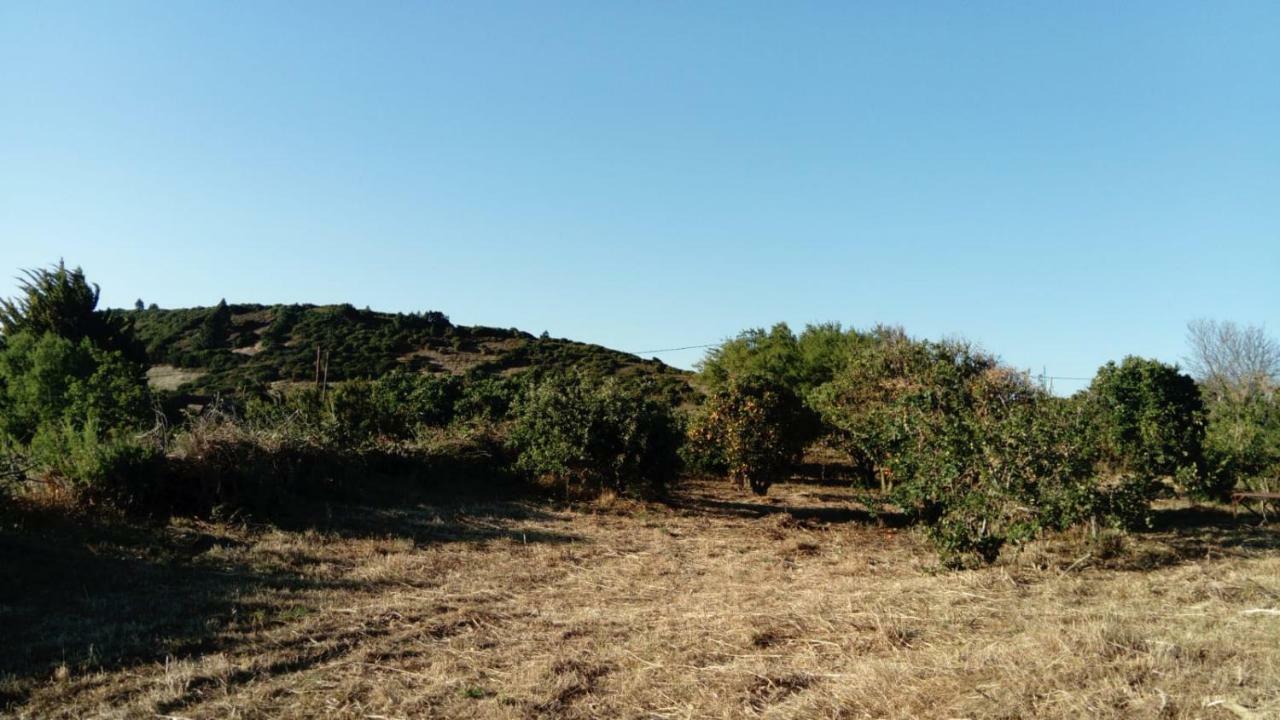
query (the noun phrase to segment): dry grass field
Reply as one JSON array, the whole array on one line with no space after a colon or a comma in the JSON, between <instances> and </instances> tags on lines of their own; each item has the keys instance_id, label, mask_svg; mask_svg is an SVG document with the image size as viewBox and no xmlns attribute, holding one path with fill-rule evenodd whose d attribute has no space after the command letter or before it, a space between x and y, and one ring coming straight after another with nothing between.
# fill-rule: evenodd
<instances>
[{"instance_id":1,"label":"dry grass field","mask_svg":"<svg viewBox=\"0 0 1280 720\"><path fill-rule=\"evenodd\" d=\"M846 488L814 482L778 485L762 500L709 481L691 481L667 504L614 501L575 505L516 500L334 510L319 530L176 521L163 528L86 528L29 520L0 534L0 705L7 716L39 718L743 718L1191 718L1278 717L1280 696L1280 528L1234 521L1228 512L1164 507L1155 530L1126 538L1073 536L1050 539L980 570L942 571L933 552L914 531L878 525L853 509Z\"/></svg>"}]
</instances>

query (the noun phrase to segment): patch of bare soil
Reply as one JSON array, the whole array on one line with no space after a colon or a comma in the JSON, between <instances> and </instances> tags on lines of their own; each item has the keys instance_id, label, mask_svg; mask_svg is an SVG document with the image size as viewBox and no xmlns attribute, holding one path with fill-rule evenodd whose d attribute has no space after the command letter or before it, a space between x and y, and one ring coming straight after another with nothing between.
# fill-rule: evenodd
<instances>
[{"instance_id":1,"label":"patch of bare soil","mask_svg":"<svg viewBox=\"0 0 1280 720\"><path fill-rule=\"evenodd\" d=\"M0 703L9 716L39 718L447 718L744 717L1194 718L1273 717L1280 707L1280 547L1276 531L1214 510L1168 508L1153 532L1102 542L1082 535L1050 539L977 571L945 571L916 532L869 519L839 485L792 482L759 499L717 482L690 481L669 504L628 502L567 506L511 500L480 504L337 510L311 531L182 521L152 530L101 530L33 524L0 532L0 556L8 576L0 597Z\"/></svg>"},{"instance_id":2,"label":"patch of bare soil","mask_svg":"<svg viewBox=\"0 0 1280 720\"><path fill-rule=\"evenodd\" d=\"M195 369L180 368L170 365L157 365L149 368L146 374L148 383L150 387L157 390L172 391L187 383L195 381L206 375L207 371Z\"/></svg>"}]
</instances>

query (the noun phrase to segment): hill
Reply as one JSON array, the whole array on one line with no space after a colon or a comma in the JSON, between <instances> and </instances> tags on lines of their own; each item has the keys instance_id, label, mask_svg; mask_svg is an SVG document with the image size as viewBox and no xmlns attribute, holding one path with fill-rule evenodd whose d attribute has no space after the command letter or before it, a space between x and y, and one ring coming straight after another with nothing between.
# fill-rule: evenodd
<instances>
[{"instance_id":1,"label":"hill","mask_svg":"<svg viewBox=\"0 0 1280 720\"><path fill-rule=\"evenodd\" d=\"M515 329L454 325L443 312L385 313L344 305L270 305L221 303L217 306L180 309L152 308L125 312L145 349L151 367L149 377L154 388L192 395L232 394L291 383L316 381L317 369L330 382L379 377L396 368L425 373L509 375L580 368L600 375L652 379L658 391L677 403L689 395L691 374L653 359L645 359L597 345L535 335Z\"/></svg>"}]
</instances>

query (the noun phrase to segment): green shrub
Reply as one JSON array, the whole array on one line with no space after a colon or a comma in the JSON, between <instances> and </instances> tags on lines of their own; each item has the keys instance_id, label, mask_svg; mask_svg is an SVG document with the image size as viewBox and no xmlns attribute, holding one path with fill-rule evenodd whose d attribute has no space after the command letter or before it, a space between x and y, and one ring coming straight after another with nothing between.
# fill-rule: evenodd
<instances>
[{"instance_id":1,"label":"green shrub","mask_svg":"<svg viewBox=\"0 0 1280 720\"><path fill-rule=\"evenodd\" d=\"M335 384L324 394L311 387L251 400L247 407L248 418L260 425L287 424L311 432L324 441L347 445L367 444L380 439L391 441L407 440L422 429L444 427L456 419L494 421L505 419L520 385L512 380L479 376L464 380L455 376L428 375L397 369L377 380L353 380Z\"/></svg>"},{"instance_id":2,"label":"green shrub","mask_svg":"<svg viewBox=\"0 0 1280 720\"><path fill-rule=\"evenodd\" d=\"M201 324L196 340L196 348L203 350L216 350L228 346L232 317L231 311L224 298L215 307L207 312Z\"/></svg>"},{"instance_id":3,"label":"green shrub","mask_svg":"<svg viewBox=\"0 0 1280 720\"><path fill-rule=\"evenodd\" d=\"M896 331L877 331L872 342L857 345L844 369L810 396L828 422L839 429L852 454L868 459L892 501L924 524L946 562L960 565L975 557L991 562L1006 544L1024 542L1046 529L1059 529L1093 518L1124 526L1141 522L1148 509L1154 485L1144 477L1101 485L1095 471L1100 452L1088 429L1093 419L1088 404L1051 397L1030 384L1026 376L1006 368L962 342L915 341Z\"/></svg>"},{"instance_id":4,"label":"green shrub","mask_svg":"<svg viewBox=\"0 0 1280 720\"><path fill-rule=\"evenodd\" d=\"M19 286L20 293L17 297L0 301L0 333L9 338L24 332L38 338L49 333L79 344L83 339L100 348L122 352L131 360L140 361L143 352L134 339L131 324L120 312L96 310L100 293L98 285L89 283L80 267L68 271L63 261L47 269L25 270Z\"/></svg>"},{"instance_id":5,"label":"green shrub","mask_svg":"<svg viewBox=\"0 0 1280 720\"><path fill-rule=\"evenodd\" d=\"M1212 404L1205 439L1205 451L1208 471L1203 474L1203 482L1196 490L1203 495L1221 498L1239 484L1249 489L1265 491L1280 489L1280 422L1280 393L1270 390L1239 397L1224 398Z\"/></svg>"},{"instance_id":6,"label":"green shrub","mask_svg":"<svg viewBox=\"0 0 1280 720\"><path fill-rule=\"evenodd\" d=\"M356 380L345 382L329 390L326 400L329 417L329 440L342 445L357 445L366 444L381 436L404 435L404 419L391 394L385 391L386 387L376 382Z\"/></svg>"},{"instance_id":7,"label":"green shrub","mask_svg":"<svg viewBox=\"0 0 1280 720\"><path fill-rule=\"evenodd\" d=\"M523 384L520 380L513 378L473 375L467 377L466 381L460 385L460 391L454 406L454 414L456 418L464 420L499 421L508 417L513 406L522 392Z\"/></svg>"},{"instance_id":8,"label":"green shrub","mask_svg":"<svg viewBox=\"0 0 1280 720\"><path fill-rule=\"evenodd\" d=\"M64 486L77 504L105 504L121 508L141 507L152 503L157 494L163 469L164 456L154 445L135 440L131 437L101 430L95 421L78 427L70 423L43 425L30 444L30 454L36 470L48 480Z\"/></svg>"},{"instance_id":9,"label":"green shrub","mask_svg":"<svg viewBox=\"0 0 1280 720\"><path fill-rule=\"evenodd\" d=\"M1093 515L1115 528L1130 530L1151 526L1151 503L1160 491L1161 486L1158 480L1149 476L1136 476L1124 476L1107 483L1100 484L1097 489Z\"/></svg>"},{"instance_id":10,"label":"green shrub","mask_svg":"<svg viewBox=\"0 0 1280 720\"><path fill-rule=\"evenodd\" d=\"M681 434L670 408L647 398L642 389L624 387L615 380L601 382L580 374L551 376L532 386L516 407L509 441L517 454L517 468L535 476L551 478L577 490L596 491L606 489L630 492L661 492L675 476L679 467L678 450Z\"/></svg>"},{"instance_id":11,"label":"green shrub","mask_svg":"<svg viewBox=\"0 0 1280 720\"><path fill-rule=\"evenodd\" d=\"M20 482L25 479L28 465L28 454L26 448L11 437L0 433L0 507L12 495Z\"/></svg>"},{"instance_id":12,"label":"green shrub","mask_svg":"<svg viewBox=\"0 0 1280 720\"><path fill-rule=\"evenodd\" d=\"M960 421L973 413L974 399L970 389L975 380L999 367L994 359L961 342L934 342L913 340L897 329L879 327L867 342L855 345L843 370L830 381L812 391L810 401L854 457L867 457L884 491L892 490L898 482L920 475L936 462L931 452L921 447L924 429L934 434L947 423Z\"/></svg>"},{"instance_id":13,"label":"green shrub","mask_svg":"<svg viewBox=\"0 0 1280 720\"><path fill-rule=\"evenodd\" d=\"M1103 461L1116 472L1156 477L1183 478L1195 490L1208 488L1199 478L1206 477L1203 452L1206 415L1199 391L1193 379L1173 366L1153 360L1127 356L1119 365L1112 362L1100 368L1086 395L1092 417L1091 428L1097 438Z\"/></svg>"},{"instance_id":14,"label":"green shrub","mask_svg":"<svg viewBox=\"0 0 1280 720\"><path fill-rule=\"evenodd\" d=\"M135 428L148 419L150 399L140 367L128 361L121 352L99 348L87 338L75 341L49 333L38 337L25 332L5 337L0 352L0 432L26 443L42 428L67 424L80 428L91 422L102 428Z\"/></svg>"},{"instance_id":15,"label":"green shrub","mask_svg":"<svg viewBox=\"0 0 1280 720\"><path fill-rule=\"evenodd\" d=\"M282 347L287 342L289 334L302 315L304 309L298 305L280 305L274 309L271 322L263 331L261 336L264 349L274 349Z\"/></svg>"},{"instance_id":16,"label":"green shrub","mask_svg":"<svg viewBox=\"0 0 1280 720\"><path fill-rule=\"evenodd\" d=\"M804 374L797 339L786 323L777 323L768 332L762 328L750 329L708 351L706 358L698 365L704 381L713 392L726 387L734 380L750 377L764 379L777 386L786 387L794 393L799 386Z\"/></svg>"},{"instance_id":17,"label":"green shrub","mask_svg":"<svg viewBox=\"0 0 1280 720\"><path fill-rule=\"evenodd\" d=\"M321 442L326 435L329 418L328 410L324 397L318 388L305 387L283 392L271 392L264 395L251 397L245 402L243 410L246 427L252 432L301 441Z\"/></svg>"},{"instance_id":18,"label":"green shrub","mask_svg":"<svg viewBox=\"0 0 1280 720\"><path fill-rule=\"evenodd\" d=\"M844 330L837 322L807 326L797 337L786 323L778 323L767 331L762 328L750 329L710 350L699 365L703 381L712 392L722 389L734 379L761 378L788 389L802 399L814 388L832 379L846 364L852 350L858 345L867 341L867 336L852 330Z\"/></svg>"},{"instance_id":19,"label":"green shrub","mask_svg":"<svg viewBox=\"0 0 1280 720\"><path fill-rule=\"evenodd\" d=\"M697 464L709 468L723 467L731 480L759 494L766 493L770 485L786 477L799 459L806 445L815 435L816 419L788 387L762 377L730 378L723 388L713 393L692 420L688 432L689 456L696 459Z\"/></svg>"},{"instance_id":20,"label":"green shrub","mask_svg":"<svg viewBox=\"0 0 1280 720\"><path fill-rule=\"evenodd\" d=\"M429 375L417 374L406 384L402 394L396 394L406 409L408 425L411 429L417 427L443 427L452 422L456 414L456 406L462 393L462 381L453 375ZM396 383L396 376L386 376L379 382Z\"/></svg>"},{"instance_id":21,"label":"green shrub","mask_svg":"<svg viewBox=\"0 0 1280 720\"><path fill-rule=\"evenodd\" d=\"M1087 441L1080 435L1080 412L1063 401L1040 394L1023 376L995 366L968 378L962 392L968 403L946 414L922 413L905 415L908 441L897 446L897 454L882 460L898 479L890 495L897 504L929 523L929 532L947 563L958 564L973 556L992 562L1005 544L1025 542L1046 529L1061 529L1090 517L1098 510L1098 498Z\"/></svg>"},{"instance_id":22,"label":"green shrub","mask_svg":"<svg viewBox=\"0 0 1280 720\"><path fill-rule=\"evenodd\" d=\"M315 387L303 387L252 398L245 404L245 418L255 429L271 432L278 436L319 444L330 443L345 447L366 446L380 440L394 441L407 439L420 419L419 406L415 401L422 385L409 373L396 373L377 381L355 380L336 383L324 391Z\"/></svg>"}]
</instances>

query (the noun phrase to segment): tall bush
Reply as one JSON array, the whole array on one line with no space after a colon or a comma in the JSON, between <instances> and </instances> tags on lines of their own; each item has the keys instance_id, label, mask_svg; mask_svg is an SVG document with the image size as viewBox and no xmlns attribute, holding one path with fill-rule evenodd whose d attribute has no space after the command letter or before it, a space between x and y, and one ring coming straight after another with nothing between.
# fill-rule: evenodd
<instances>
[{"instance_id":1,"label":"tall bush","mask_svg":"<svg viewBox=\"0 0 1280 720\"><path fill-rule=\"evenodd\" d=\"M1149 506L1149 485L1121 478L1104 488L1095 472L1096 448L1085 429L1090 421L1084 405L1048 396L1021 375L997 364L995 359L960 341L933 342L912 340L897 330L880 330L872 341L856 347L846 367L829 383L816 389L811 398L828 422L839 429L852 454L860 454L871 463L890 499L923 524L947 561L958 564L974 557L992 561L1006 544L1022 542L1049 528L1061 528L1093 517L1126 526L1142 521Z\"/></svg>"},{"instance_id":2,"label":"tall bush","mask_svg":"<svg viewBox=\"0 0 1280 720\"><path fill-rule=\"evenodd\" d=\"M44 424L30 442L30 457L49 483L66 493L78 505L104 504L121 509L142 508L152 503L159 492L163 469L163 454L155 445L118 430L100 427L95 420L78 426L70 422Z\"/></svg>"},{"instance_id":3,"label":"tall bush","mask_svg":"<svg viewBox=\"0 0 1280 720\"><path fill-rule=\"evenodd\" d=\"M920 474L915 462L930 462L929 455L908 452L919 445L921 428L934 427L972 413L973 400L969 386L982 375L997 368L995 360L962 342L934 342L913 340L896 328L877 328L870 341L855 346L843 370L833 380L815 389L809 399L826 422L837 430L839 438L854 457L866 457L884 490L890 490L901 480Z\"/></svg>"},{"instance_id":4,"label":"tall bush","mask_svg":"<svg viewBox=\"0 0 1280 720\"><path fill-rule=\"evenodd\" d=\"M1188 325L1189 355L1187 361L1201 387L1208 411L1205 444L1207 472L1205 494L1223 496L1237 485L1256 490L1275 490L1280 482L1280 343L1258 326L1242 326L1230 321L1196 320Z\"/></svg>"},{"instance_id":5,"label":"tall bush","mask_svg":"<svg viewBox=\"0 0 1280 720\"><path fill-rule=\"evenodd\" d=\"M453 409L454 417L460 420L494 422L507 419L523 389L523 382L516 378L473 374L467 376L464 382L459 384L459 390Z\"/></svg>"},{"instance_id":6,"label":"tall bush","mask_svg":"<svg viewBox=\"0 0 1280 720\"><path fill-rule=\"evenodd\" d=\"M1102 459L1112 471L1124 474L1175 478L1196 494L1213 494L1212 482L1205 472L1203 449L1206 419L1206 411L1195 381L1176 367L1158 361L1130 356L1119 363L1110 362L1099 369L1086 394L1092 418L1091 429L1097 438Z\"/></svg>"},{"instance_id":7,"label":"tall bush","mask_svg":"<svg viewBox=\"0 0 1280 720\"><path fill-rule=\"evenodd\" d=\"M1217 400L1210 407L1205 439L1205 451L1208 480L1206 494L1223 496L1238 484L1248 489L1266 491L1280 490L1280 392L1273 390Z\"/></svg>"},{"instance_id":8,"label":"tall bush","mask_svg":"<svg viewBox=\"0 0 1280 720\"><path fill-rule=\"evenodd\" d=\"M91 344L105 349L122 351L131 360L141 360L141 350L133 338L131 323L118 312L97 310L100 293L98 285L89 283L80 268L69 269L60 261L52 267L24 270L17 297L0 300L0 334L9 337L24 333L39 337L50 334L78 343L87 339Z\"/></svg>"},{"instance_id":9,"label":"tall bush","mask_svg":"<svg viewBox=\"0 0 1280 720\"><path fill-rule=\"evenodd\" d=\"M788 389L803 399L812 389L830 380L844 367L853 348L867 340L867 336L854 330L845 330L837 322L809 325L797 336L786 323L778 323L767 331L762 328L749 329L713 348L699 365L703 382L712 391L723 389L734 379L760 378Z\"/></svg>"},{"instance_id":10,"label":"tall bush","mask_svg":"<svg viewBox=\"0 0 1280 720\"><path fill-rule=\"evenodd\" d=\"M68 424L80 429L91 423L100 429L136 428L149 418L149 399L141 367L130 362L120 352L97 347L86 338L76 341L50 333L37 337L25 331L6 338L0 350L0 431L23 443L29 442L41 427Z\"/></svg>"},{"instance_id":11,"label":"tall bush","mask_svg":"<svg viewBox=\"0 0 1280 720\"><path fill-rule=\"evenodd\" d=\"M232 320L232 313L224 298L212 309L205 316L201 322L195 342L197 348L201 350L213 350L225 347L228 343Z\"/></svg>"},{"instance_id":12,"label":"tall bush","mask_svg":"<svg viewBox=\"0 0 1280 720\"><path fill-rule=\"evenodd\" d=\"M759 494L765 494L772 484L786 477L799 459L806 445L815 435L816 419L795 393L786 386L758 376L730 379L724 387L712 393L689 424L688 435L691 455L702 460L703 465L723 467L731 480Z\"/></svg>"},{"instance_id":13,"label":"tall bush","mask_svg":"<svg viewBox=\"0 0 1280 720\"><path fill-rule=\"evenodd\" d=\"M681 434L670 407L647 398L641 389L624 386L615 380L600 381L581 374L554 375L534 384L516 406L509 440L517 453L517 468L536 476L553 479L574 490L597 491L601 489L645 493L662 491L675 476L679 467L678 451Z\"/></svg>"}]
</instances>

